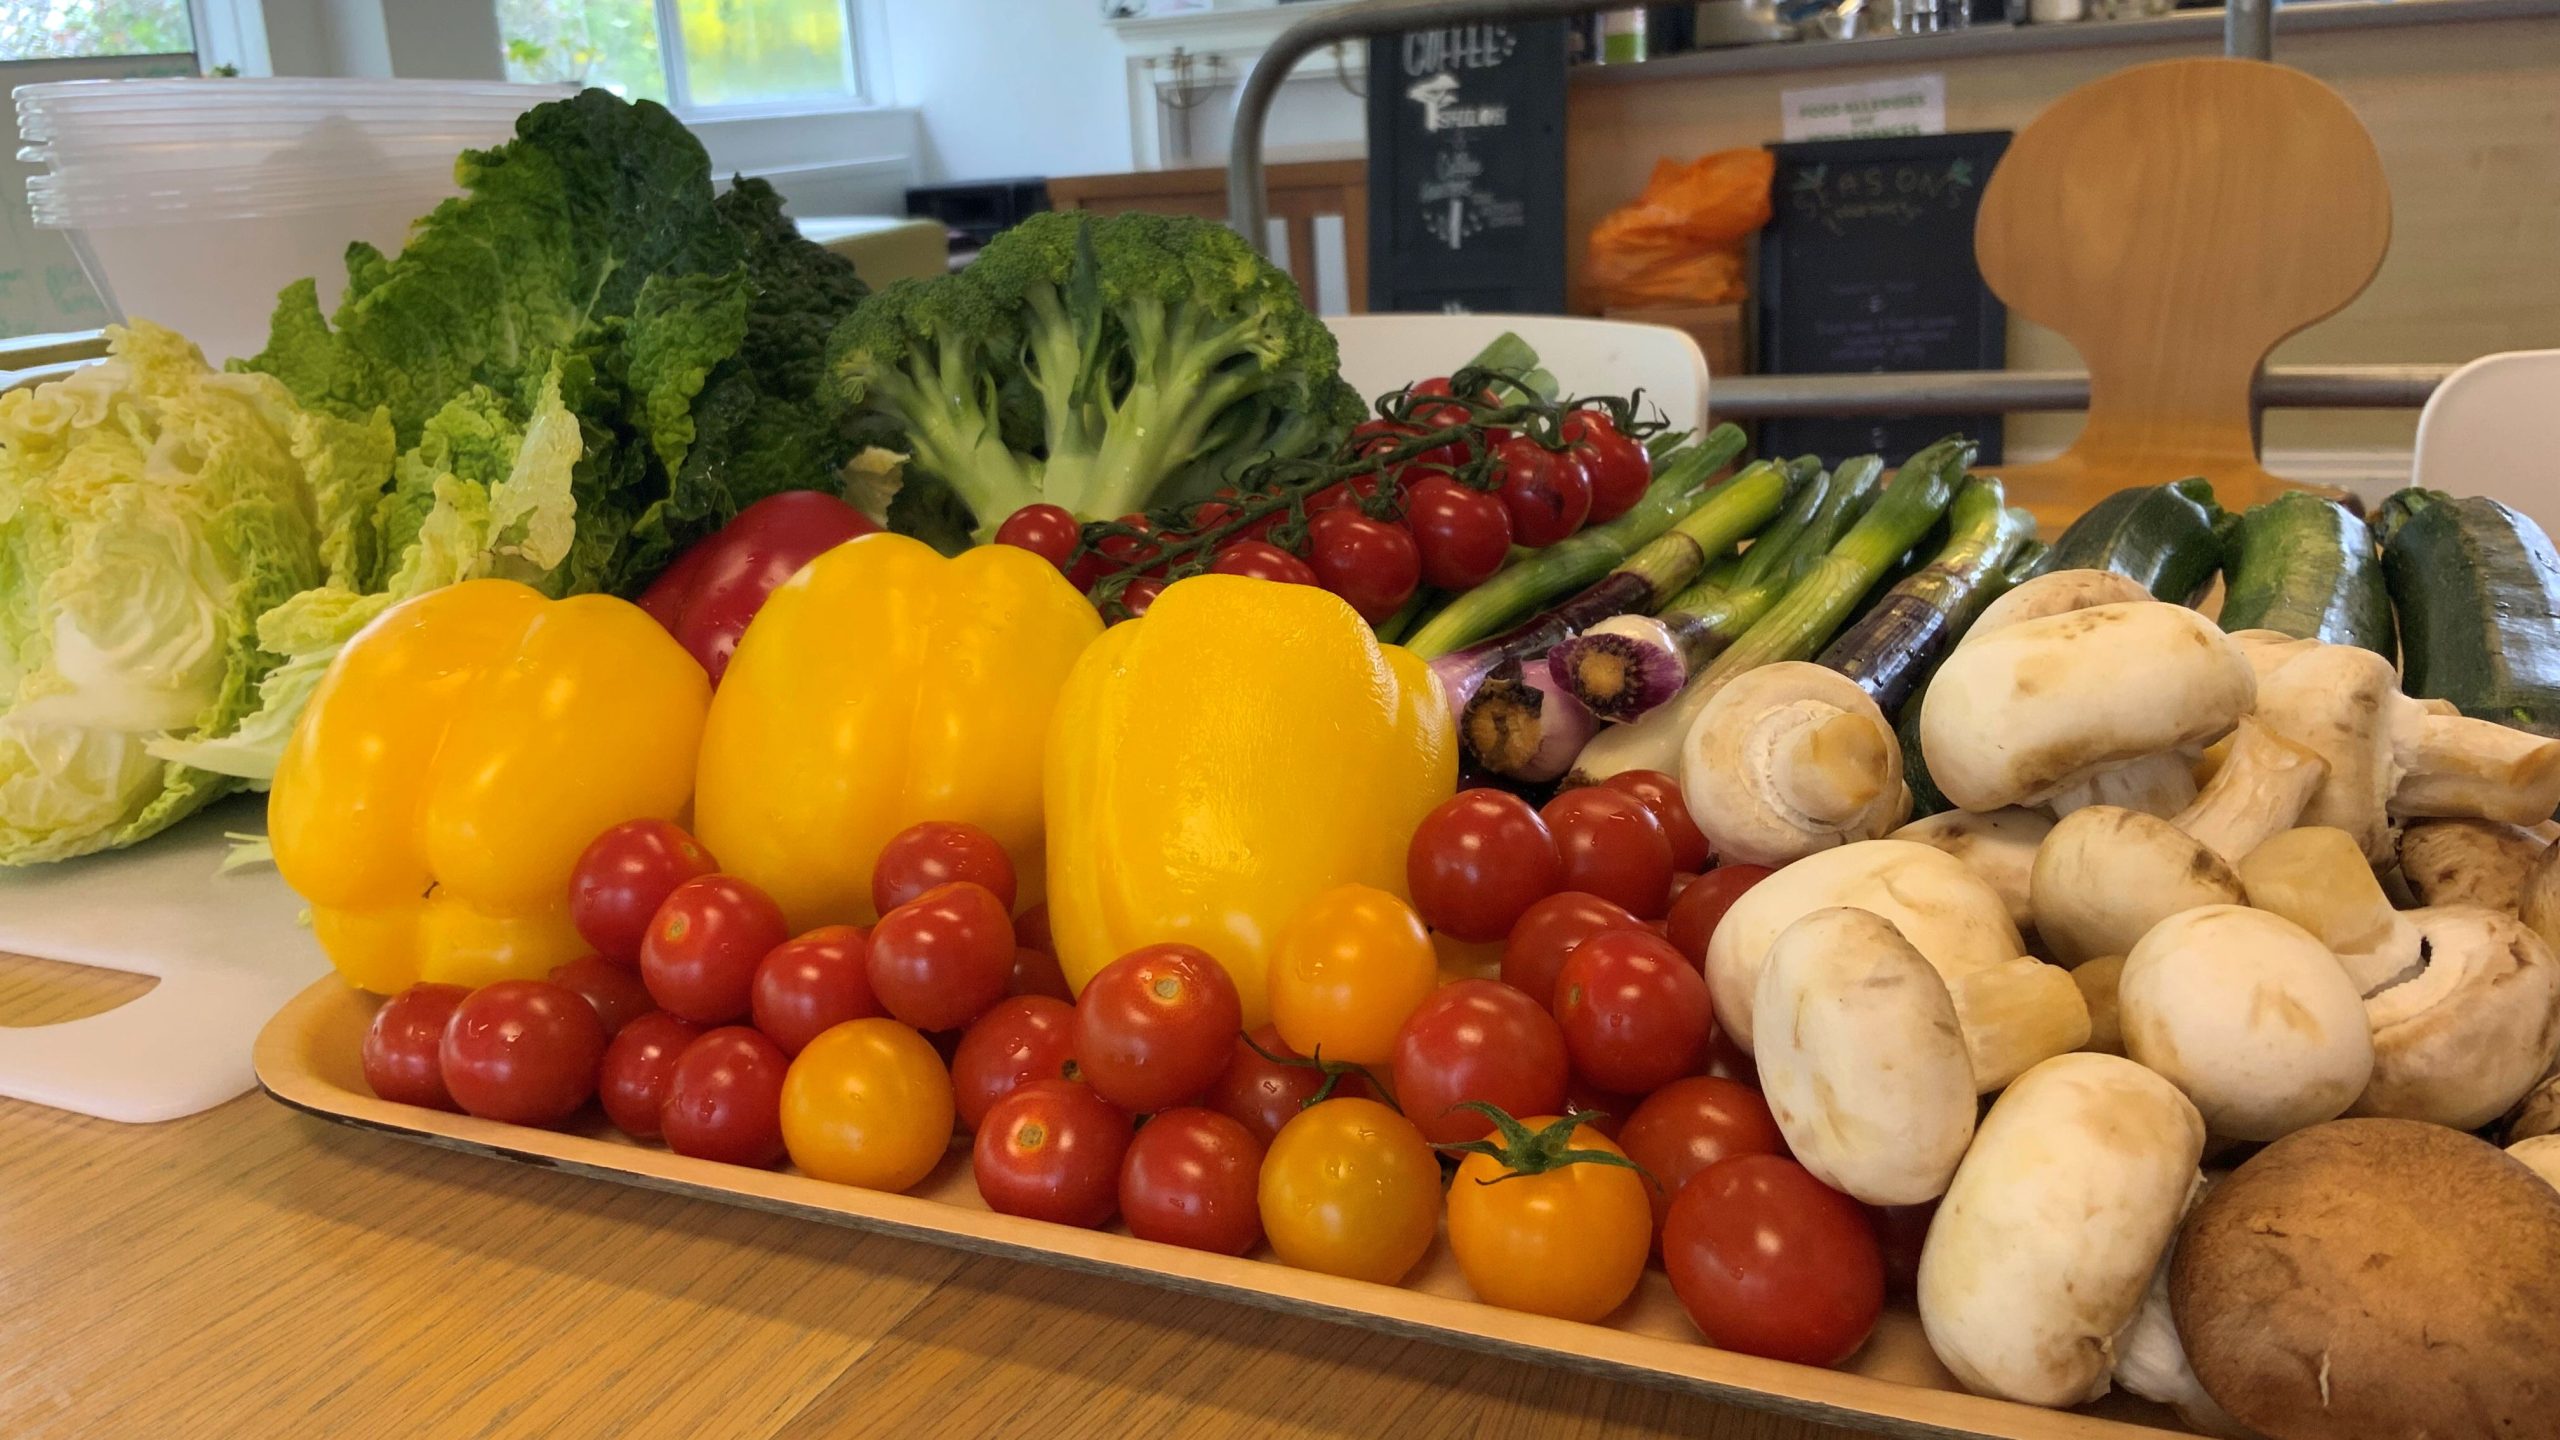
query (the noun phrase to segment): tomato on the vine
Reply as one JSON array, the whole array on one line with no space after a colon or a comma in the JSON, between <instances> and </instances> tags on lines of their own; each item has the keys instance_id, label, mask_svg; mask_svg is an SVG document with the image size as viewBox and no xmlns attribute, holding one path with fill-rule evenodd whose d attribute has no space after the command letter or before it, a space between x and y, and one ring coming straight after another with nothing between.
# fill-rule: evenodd
<instances>
[{"instance_id":1,"label":"tomato on the vine","mask_svg":"<svg viewBox=\"0 0 2560 1440\"><path fill-rule=\"evenodd\" d=\"M603 1055L597 1085L598 1097L609 1121L636 1139L654 1139L660 1135L662 1115L676 1063L690 1043L704 1033L704 1027L660 1010L636 1018L613 1038Z\"/></svg>"},{"instance_id":2,"label":"tomato on the vine","mask_svg":"<svg viewBox=\"0 0 2560 1440\"><path fill-rule=\"evenodd\" d=\"M1258 1181L1258 1207L1265 1233L1277 1258L1294 1267L1389 1285L1399 1282L1418 1262L1436 1237L1441 1206L1440 1168L1436 1156L1414 1125L1388 1106L1366 1099L1336 1098L1303 1110L1277 1133L1266 1152Z\"/></svg>"},{"instance_id":3,"label":"tomato on the vine","mask_svg":"<svg viewBox=\"0 0 2560 1440\"><path fill-rule=\"evenodd\" d=\"M1431 996L1438 982L1438 959L1426 930L1414 911L1397 897L1368 885L1338 885L1304 904L1279 933L1268 966L1268 997L1271 1017L1281 1036L1298 1052L1365 1065L1384 1064L1395 1051L1398 1032L1406 1017Z\"/></svg>"},{"instance_id":4,"label":"tomato on the vine","mask_svg":"<svg viewBox=\"0 0 2560 1440\"><path fill-rule=\"evenodd\" d=\"M1423 474L1407 489L1405 523L1416 541L1422 579L1436 588L1468 589L1490 578L1506 561L1514 539L1511 518L1500 497L1494 492L1470 488L1445 474Z\"/></svg>"},{"instance_id":5,"label":"tomato on the vine","mask_svg":"<svg viewBox=\"0 0 2560 1440\"><path fill-rule=\"evenodd\" d=\"M951 1057L950 1075L962 1127L975 1131L996 1102L1017 1087L1032 1080L1073 1078L1074 1009L1063 1001L1041 996L1016 996L1003 1000L968 1028Z\"/></svg>"},{"instance_id":6,"label":"tomato on the vine","mask_svg":"<svg viewBox=\"0 0 2560 1440\"><path fill-rule=\"evenodd\" d=\"M1244 1126L1225 1114L1198 1108L1181 1108L1158 1114L1136 1133L1125 1154L1118 1183L1118 1209L1135 1237L1217 1253L1240 1256L1262 1238L1257 1191L1264 1146Z\"/></svg>"},{"instance_id":7,"label":"tomato on the vine","mask_svg":"<svg viewBox=\"0 0 2560 1440\"><path fill-rule=\"evenodd\" d=\"M1218 1079L1232 1058L1231 1040L1242 1027L1241 1001L1231 978L1212 956L1186 944L1160 944L1133 951L1108 964L1087 982L1077 1002L1073 1050L1086 1082L1111 1103L1133 1113L1149 1113L1190 1103Z\"/></svg>"},{"instance_id":8,"label":"tomato on the vine","mask_svg":"<svg viewBox=\"0 0 2560 1440\"><path fill-rule=\"evenodd\" d=\"M1016 508L998 527L994 536L995 543L1009 545L1031 551L1064 570L1072 561L1080 536L1080 525L1072 513L1060 506L1046 503L1033 503Z\"/></svg>"},{"instance_id":9,"label":"tomato on the vine","mask_svg":"<svg viewBox=\"0 0 2560 1440\"><path fill-rule=\"evenodd\" d=\"M1491 1118L1463 1106L1468 1101L1487 1102L1513 1115L1556 1113L1564 1107L1569 1068L1563 1034L1546 1009L1510 984L1473 978L1440 988L1408 1017L1395 1041L1391 1084L1405 1113L1430 1142L1449 1143L1478 1139L1493 1130Z\"/></svg>"},{"instance_id":10,"label":"tomato on the vine","mask_svg":"<svg viewBox=\"0 0 2560 1440\"><path fill-rule=\"evenodd\" d=\"M1572 949L1592 936L1609 930L1641 930L1644 924L1616 903L1582 891L1566 890L1548 896L1529 907L1513 925L1502 949L1501 979L1544 1007L1552 1007L1556 976Z\"/></svg>"},{"instance_id":11,"label":"tomato on the vine","mask_svg":"<svg viewBox=\"0 0 2560 1440\"><path fill-rule=\"evenodd\" d=\"M1677 779L1659 770L1640 769L1620 772L1605 779L1604 786L1633 796L1654 815L1671 846L1674 871L1692 874L1706 869L1712 848L1692 817Z\"/></svg>"},{"instance_id":12,"label":"tomato on the vine","mask_svg":"<svg viewBox=\"0 0 2560 1440\"><path fill-rule=\"evenodd\" d=\"M1569 537L1583 526L1591 509L1591 487L1582 467L1565 454L1551 450L1529 436L1512 436L1494 448L1494 464L1501 478L1499 494L1510 518L1516 543L1540 549Z\"/></svg>"},{"instance_id":13,"label":"tomato on the vine","mask_svg":"<svg viewBox=\"0 0 2560 1440\"><path fill-rule=\"evenodd\" d=\"M649 992L662 1009L699 1023L716 1026L742 1017L749 1012L754 971L765 955L790 937L780 907L762 889L734 876L715 874L686 881L671 892L654 917L641 950L640 971Z\"/></svg>"},{"instance_id":14,"label":"tomato on the vine","mask_svg":"<svg viewBox=\"0 0 2560 1440\"><path fill-rule=\"evenodd\" d=\"M460 1108L447 1088L442 1074L440 1052L442 1037L455 1010L471 992L463 986L423 982L412 986L382 1004L369 1024L360 1049L360 1065L366 1083L379 1097L398 1103L449 1111Z\"/></svg>"},{"instance_id":15,"label":"tomato on the vine","mask_svg":"<svg viewBox=\"0 0 2560 1440\"><path fill-rule=\"evenodd\" d=\"M942 884L965 881L987 889L1009 915L1016 899L1016 874L1011 858L995 838L977 825L953 822L927 821L908 827L886 842L874 866L870 888L875 911L882 916Z\"/></svg>"},{"instance_id":16,"label":"tomato on the vine","mask_svg":"<svg viewBox=\"0 0 2560 1440\"><path fill-rule=\"evenodd\" d=\"M659 1123L667 1145L678 1154L758 1168L779 1163L786 1151L778 1110L790 1059L765 1035L749 1026L733 1025L708 1031L685 1046L671 1072Z\"/></svg>"},{"instance_id":17,"label":"tomato on the vine","mask_svg":"<svg viewBox=\"0 0 2560 1440\"><path fill-rule=\"evenodd\" d=\"M1235 1037L1228 1066L1202 1097L1201 1104L1240 1121L1260 1144L1266 1144L1325 1088L1326 1074L1307 1060L1284 1041L1275 1027L1267 1023L1244 1036ZM1332 1095L1375 1098L1375 1091L1356 1074L1344 1073L1335 1080Z\"/></svg>"},{"instance_id":18,"label":"tomato on the vine","mask_svg":"<svg viewBox=\"0 0 2560 1440\"><path fill-rule=\"evenodd\" d=\"M1617 1137L1621 1146L1656 1182L1649 1186L1657 1239L1671 1200L1692 1176L1721 1160L1737 1154L1788 1154L1788 1149L1769 1108L1757 1090L1734 1080L1692 1075L1672 1081L1644 1099L1627 1118Z\"/></svg>"},{"instance_id":19,"label":"tomato on the vine","mask_svg":"<svg viewBox=\"0 0 2560 1440\"><path fill-rule=\"evenodd\" d=\"M1129 582L1122 591L1119 600L1120 607L1127 613L1124 618L1133 619L1143 617L1166 587L1167 581L1152 577L1142 577Z\"/></svg>"},{"instance_id":20,"label":"tomato on the vine","mask_svg":"<svg viewBox=\"0 0 2560 1440\"><path fill-rule=\"evenodd\" d=\"M1652 466L1643 445L1619 431L1608 412L1583 408L1566 416L1560 434L1571 444L1592 489L1588 523L1598 524L1617 517L1635 506L1652 482Z\"/></svg>"},{"instance_id":21,"label":"tomato on the vine","mask_svg":"<svg viewBox=\"0 0 2560 1440\"><path fill-rule=\"evenodd\" d=\"M608 1037L594 1007L580 994L548 981L507 980L478 989L458 1002L440 1038L439 1067L446 1091L462 1110L477 1117L530 1126L553 1126L572 1115L591 1097Z\"/></svg>"},{"instance_id":22,"label":"tomato on the vine","mask_svg":"<svg viewBox=\"0 0 2560 1440\"><path fill-rule=\"evenodd\" d=\"M644 819L614 825L588 844L571 871L569 915L582 938L609 960L627 967L637 965L645 936L661 904L684 882L716 872L718 863L688 832L666 820Z\"/></svg>"},{"instance_id":23,"label":"tomato on the vine","mask_svg":"<svg viewBox=\"0 0 2560 1440\"><path fill-rule=\"evenodd\" d=\"M822 1032L842 1022L885 1014L868 977L868 931L853 926L828 926L812 930L773 949L759 963L752 982L750 1011L753 1023L789 1055L796 1055Z\"/></svg>"},{"instance_id":24,"label":"tomato on the vine","mask_svg":"<svg viewBox=\"0 0 2560 1440\"><path fill-rule=\"evenodd\" d=\"M814 1178L876 1190L901 1191L923 1181L949 1150L955 1110L952 1086L940 1056L916 1030L884 1017L846 1022L817 1037L790 1063L779 1106L783 1138L794 1165Z\"/></svg>"},{"instance_id":25,"label":"tomato on the vine","mask_svg":"<svg viewBox=\"0 0 2560 1440\"><path fill-rule=\"evenodd\" d=\"M633 1019L658 1008L640 977L632 970L593 953L553 968L546 978L583 996L594 1007L609 1036L617 1035Z\"/></svg>"},{"instance_id":26,"label":"tomato on the vine","mask_svg":"<svg viewBox=\"0 0 2560 1440\"><path fill-rule=\"evenodd\" d=\"M974 882L958 881L939 885L885 915L871 931L866 968L873 992L890 1015L922 1031L939 1031L964 1027L1004 997L1013 971L1016 947L1010 917L992 892Z\"/></svg>"},{"instance_id":27,"label":"tomato on the vine","mask_svg":"<svg viewBox=\"0 0 2560 1440\"><path fill-rule=\"evenodd\" d=\"M1478 788L1460 792L1428 813L1417 827L1408 846L1407 879L1416 909L1431 927L1470 942L1500 941L1529 906L1564 886L1564 866L1552 834L1538 813L1517 797L1496 789Z\"/></svg>"},{"instance_id":28,"label":"tomato on the vine","mask_svg":"<svg viewBox=\"0 0 2560 1440\"><path fill-rule=\"evenodd\" d=\"M1606 1136L1586 1123L1537 1116L1516 1121L1495 1140L1479 1142L1497 1149L1466 1153L1447 1192L1450 1249L1479 1299L1508 1309L1594 1323L1623 1305L1641 1278L1650 1247L1651 1227L1644 1177Z\"/></svg>"},{"instance_id":29,"label":"tomato on the vine","mask_svg":"<svg viewBox=\"0 0 2560 1440\"><path fill-rule=\"evenodd\" d=\"M1560 888L1585 891L1617 903L1641 920L1659 919L1666 911L1673 867L1671 843L1651 810L1634 796L1605 786L1565 790L1547 803L1540 817L1552 834L1563 870Z\"/></svg>"},{"instance_id":30,"label":"tomato on the vine","mask_svg":"<svg viewBox=\"0 0 2560 1440\"><path fill-rule=\"evenodd\" d=\"M1723 1349L1809 1365L1832 1366L1854 1353L1872 1330L1883 1304L1883 1267L1872 1225L1859 1203L1824 1185L1793 1160L1773 1155L1742 1155L1720 1161L1691 1179L1672 1200L1663 1235L1663 1256L1676 1296L1708 1341Z\"/></svg>"},{"instance_id":31,"label":"tomato on the vine","mask_svg":"<svg viewBox=\"0 0 2560 1440\"><path fill-rule=\"evenodd\" d=\"M1667 919L1666 936L1694 963L1702 966L1715 930L1734 903L1751 888L1775 872L1768 867L1730 862L1700 875L1686 886L1672 905Z\"/></svg>"},{"instance_id":32,"label":"tomato on the vine","mask_svg":"<svg viewBox=\"0 0 2560 1440\"><path fill-rule=\"evenodd\" d=\"M1120 1171L1132 1138L1131 1118L1083 1083L1044 1079L1018 1086L993 1106L977 1133L973 1148L973 1174L982 1199L999 1213L1089 1228L1105 1225L1117 1211Z\"/></svg>"},{"instance_id":33,"label":"tomato on the vine","mask_svg":"<svg viewBox=\"0 0 2560 1440\"><path fill-rule=\"evenodd\" d=\"M1554 1008L1574 1070L1599 1088L1629 1094L1646 1094L1694 1070L1708 1043L1714 1015L1704 976L1666 941L1646 931L1611 931L1581 942L1567 957L1557 979Z\"/></svg>"},{"instance_id":34,"label":"tomato on the vine","mask_svg":"<svg viewBox=\"0 0 2560 1440\"><path fill-rule=\"evenodd\" d=\"M1373 625L1385 621L1410 599L1420 583L1420 558L1413 535L1398 524L1368 516L1353 509L1330 509L1312 516L1308 524L1309 545L1308 564L1321 585L1346 601Z\"/></svg>"},{"instance_id":35,"label":"tomato on the vine","mask_svg":"<svg viewBox=\"0 0 2560 1440\"><path fill-rule=\"evenodd\" d=\"M1304 560L1268 542L1254 539L1230 540L1222 545L1209 567L1210 573L1236 575L1292 584L1315 585L1319 583L1317 574Z\"/></svg>"}]
</instances>

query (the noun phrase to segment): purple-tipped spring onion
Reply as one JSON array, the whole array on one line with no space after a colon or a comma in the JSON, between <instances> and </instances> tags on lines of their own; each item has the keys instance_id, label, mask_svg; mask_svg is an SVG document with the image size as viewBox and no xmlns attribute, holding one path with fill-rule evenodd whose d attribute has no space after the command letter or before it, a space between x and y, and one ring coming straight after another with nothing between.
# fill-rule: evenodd
<instances>
[{"instance_id":1,"label":"purple-tipped spring onion","mask_svg":"<svg viewBox=\"0 0 2560 1440\"><path fill-rule=\"evenodd\" d=\"M1462 710L1459 730L1462 743L1479 769L1518 781L1540 783L1561 778L1596 731L1600 723L1576 700L1553 683L1543 664L1506 660L1493 671Z\"/></svg>"},{"instance_id":2,"label":"purple-tipped spring onion","mask_svg":"<svg viewBox=\"0 0 2560 1440\"><path fill-rule=\"evenodd\" d=\"M1817 662L1842 673L1871 695L1888 715L1896 713L1920 685L1922 679L1989 602L2008 587L2007 570L2018 549L2035 534L2035 521L2025 510L2007 508L1999 479L1973 476L1959 489L1948 510L1949 538L1928 564L1902 580L1816 657Z\"/></svg>"}]
</instances>

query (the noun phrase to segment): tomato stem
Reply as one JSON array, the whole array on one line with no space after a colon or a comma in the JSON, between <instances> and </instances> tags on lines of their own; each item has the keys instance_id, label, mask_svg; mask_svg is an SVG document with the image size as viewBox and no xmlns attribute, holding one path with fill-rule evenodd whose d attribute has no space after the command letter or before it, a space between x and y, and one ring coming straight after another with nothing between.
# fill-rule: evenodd
<instances>
[{"instance_id":1,"label":"tomato stem","mask_svg":"<svg viewBox=\"0 0 2560 1440\"><path fill-rule=\"evenodd\" d=\"M1366 1066L1353 1062L1328 1061L1322 1058L1320 1045L1313 1056L1301 1057L1290 1054L1276 1054L1263 1048L1249 1032L1241 1035L1242 1042L1265 1060L1278 1065L1318 1070L1325 1078L1316 1092L1299 1106L1303 1110L1330 1099L1344 1075L1355 1075L1369 1084L1384 1104L1402 1114L1401 1109L1388 1090Z\"/></svg>"},{"instance_id":2,"label":"tomato stem","mask_svg":"<svg viewBox=\"0 0 2560 1440\"><path fill-rule=\"evenodd\" d=\"M1468 1100L1453 1108L1472 1109L1489 1118L1498 1136L1469 1141L1440 1143L1434 1149L1457 1154L1489 1155L1504 1167L1504 1173L1491 1180L1478 1180L1479 1185L1493 1185L1578 1164L1610 1165L1634 1170L1649 1183L1658 1184L1642 1166L1615 1151L1572 1147L1572 1136L1584 1125L1603 1116L1601 1111L1574 1110L1535 1132L1496 1105L1480 1100Z\"/></svg>"}]
</instances>

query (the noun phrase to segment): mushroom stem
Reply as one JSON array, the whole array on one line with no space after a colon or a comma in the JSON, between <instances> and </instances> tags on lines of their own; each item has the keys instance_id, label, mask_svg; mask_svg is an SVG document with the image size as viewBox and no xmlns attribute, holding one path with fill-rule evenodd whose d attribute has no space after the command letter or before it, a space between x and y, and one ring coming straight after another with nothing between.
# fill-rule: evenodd
<instances>
[{"instance_id":1,"label":"mushroom stem","mask_svg":"<svg viewBox=\"0 0 2560 1440\"><path fill-rule=\"evenodd\" d=\"M2152 755L2085 777L2055 792L2045 808L2057 820L2090 806L2106 805L2163 817L2176 814L2196 800L2197 790L2191 756L2183 748Z\"/></svg>"},{"instance_id":2,"label":"mushroom stem","mask_svg":"<svg viewBox=\"0 0 2560 1440\"><path fill-rule=\"evenodd\" d=\"M1898 737L1874 700L1844 675L1823 665L1783 661L1738 674L1703 708L1682 743L1681 782L1685 800L1718 855L1747 863L1779 866L1843 844L1882 837L1908 814Z\"/></svg>"},{"instance_id":3,"label":"mushroom stem","mask_svg":"<svg viewBox=\"0 0 2560 1440\"><path fill-rule=\"evenodd\" d=\"M2240 861L2237 870L2250 906L2279 916L2310 932L2334 953L2365 996L2404 977L2422 962L2418 931L2392 905L2368 866L2354 837L2337 828L2314 826L2285 831L2255 848Z\"/></svg>"},{"instance_id":4,"label":"mushroom stem","mask_svg":"<svg viewBox=\"0 0 2560 1440\"><path fill-rule=\"evenodd\" d=\"M2526 825L2550 817L2560 806L2560 742L2485 720L2419 712L2414 723L2395 726L2396 759L2403 773L2389 800L2389 811L2396 816L2469 816Z\"/></svg>"},{"instance_id":5,"label":"mushroom stem","mask_svg":"<svg viewBox=\"0 0 2560 1440\"><path fill-rule=\"evenodd\" d=\"M2400 873L2419 905L2475 904L2519 915L2528 880L2547 845L2520 827L2495 821L2440 818L2414 821L2403 828L2397 845Z\"/></svg>"},{"instance_id":6,"label":"mushroom stem","mask_svg":"<svg viewBox=\"0 0 2560 1440\"><path fill-rule=\"evenodd\" d=\"M2251 718L2241 718L2222 766L2193 802L2175 815L2171 822L2229 862L2236 863L2269 838L2291 827L2327 776L2327 764L2317 753L2287 740Z\"/></svg>"},{"instance_id":7,"label":"mushroom stem","mask_svg":"<svg viewBox=\"0 0 2560 1440\"><path fill-rule=\"evenodd\" d=\"M2070 971L2028 956L1970 973L1948 984L1979 1093L1994 1093L2043 1060L2078 1049L2091 1038L2091 1012Z\"/></svg>"},{"instance_id":8,"label":"mushroom stem","mask_svg":"<svg viewBox=\"0 0 2560 1440\"><path fill-rule=\"evenodd\" d=\"M1888 764L1889 739L1866 717L1813 701L1799 701L1767 716L1765 721L1782 732L1773 748L1772 785L1784 802L1799 813L1825 827L1843 826L1869 809L1881 794Z\"/></svg>"},{"instance_id":9,"label":"mushroom stem","mask_svg":"<svg viewBox=\"0 0 2560 1440\"><path fill-rule=\"evenodd\" d=\"M2125 956L2113 955L2092 959L2069 972L2084 1001L2090 1021L2090 1034L2083 1047L2097 1053L2120 1055L2125 1053L2119 1000L2121 976L2125 965Z\"/></svg>"},{"instance_id":10,"label":"mushroom stem","mask_svg":"<svg viewBox=\"0 0 2560 1440\"><path fill-rule=\"evenodd\" d=\"M1907 824L1887 837L1926 844L1952 855L2000 894L2014 923L2023 930L2032 928L2031 879L2036 849L2053 828L2053 822L2038 811L2015 807L1983 812L1948 810Z\"/></svg>"}]
</instances>

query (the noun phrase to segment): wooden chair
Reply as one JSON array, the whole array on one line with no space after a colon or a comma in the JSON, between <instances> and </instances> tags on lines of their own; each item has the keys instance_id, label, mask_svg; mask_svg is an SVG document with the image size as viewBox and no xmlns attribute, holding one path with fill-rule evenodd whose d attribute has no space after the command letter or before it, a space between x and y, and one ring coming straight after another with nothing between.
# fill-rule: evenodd
<instances>
[{"instance_id":1,"label":"wooden chair","mask_svg":"<svg viewBox=\"0 0 2560 1440\"><path fill-rule=\"evenodd\" d=\"M2018 134L1986 187L1975 234L1983 277L2010 308L2061 333L2077 347L2092 377L2088 424L2068 452L2047 463L2002 469L2012 494L2052 527L2116 488L2203 475L2233 510L2267 499L2287 485L2260 466L2253 433L2252 386L2265 357L2280 341L2344 307L2369 283L2389 246L2389 189L2372 139L2340 96L2307 74L2265 62L2217 58L2158 62L2121 71L2064 95Z\"/></svg>"},{"instance_id":2,"label":"wooden chair","mask_svg":"<svg viewBox=\"0 0 2560 1440\"><path fill-rule=\"evenodd\" d=\"M1337 216L1342 221L1348 313L1364 313L1367 308L1367 162L1364 158L1275 164L1267 168L1270 214L1283 222L1287 239L1287 268L1311 307L1317 294L1315 220L1321 216ZM1222 168L1192 168L1049 179L1047 183L1053 208L1180 214L1220 220L1227 218L1226 171Z\"/></svg>"}]
</instances>

